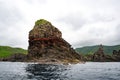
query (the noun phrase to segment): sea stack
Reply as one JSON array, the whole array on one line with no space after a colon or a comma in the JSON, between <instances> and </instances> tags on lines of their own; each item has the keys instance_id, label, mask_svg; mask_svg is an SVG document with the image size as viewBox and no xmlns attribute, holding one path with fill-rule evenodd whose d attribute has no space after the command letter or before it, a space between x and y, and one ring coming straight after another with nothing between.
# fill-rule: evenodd
<instances>
[{"instance_id":1,"label":"sea stack","mask_svg":"<svg viewBox=\"0 0 120 80\"><path fill-rule=\"evenodd\" d=\"M81 60L81 56L79 54L78 55L72 47L71 49L71 45L62 38L62 34L61 31L60 31L49 22L47 20L41 19L36 21L34 27L29 33L29 43L28 52L28 56L31 60L41 62L58 62L69 63L80 62Z\"/></svg>"},{"instance_id":2,"label":"sea stack","mask_svg":"<svg viewBox=\"0 0 120 80\"><path fill-rule=\"evenodd\" d=\"M93 61L99 62L103 62L105 60L105 56L102 44L101 44L99 48L93 55Z\"/></svg>"}]
</instances>

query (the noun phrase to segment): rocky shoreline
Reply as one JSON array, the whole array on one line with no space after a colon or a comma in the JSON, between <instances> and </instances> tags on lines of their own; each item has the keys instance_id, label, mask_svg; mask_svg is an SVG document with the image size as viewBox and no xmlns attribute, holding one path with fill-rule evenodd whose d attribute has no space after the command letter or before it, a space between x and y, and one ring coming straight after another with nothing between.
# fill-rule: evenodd
<instances>
[{"instance_id":1,"label":"rocky shoreline","mask_svg":"<svg viewBox=\"0 0 120 80\"><path fill-rule=\"evenodd\" d=\"M0 61L3 62L3 61L6 62L25 62L30 63L28 62L32 63L33 61L33 63L44 64L61 64L65 65L72 64L81 63L79 64L84 63L86 62L84 61L74 60L70 61L72 60L65 60L51 59L46 59L40 58L38 59L34 58L30 59L30 58L26 56L28 55L19 54L15 54L11 56L6 58L0 58Z\"/></svg>"}]
</instances>

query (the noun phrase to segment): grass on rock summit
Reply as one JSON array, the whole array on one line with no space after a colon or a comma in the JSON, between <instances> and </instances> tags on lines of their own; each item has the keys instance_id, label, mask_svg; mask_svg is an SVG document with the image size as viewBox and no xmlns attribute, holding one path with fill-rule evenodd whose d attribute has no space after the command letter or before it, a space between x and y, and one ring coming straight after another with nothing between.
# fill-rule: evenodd
<instances>
[{"instance_id":1,"label":"grass on rock summit","mask_svg":"<svg viewBox=\"0 0 120 80\"><path fill-rule=\"evenodd\" d=\"M50 22L44 19L39 19L41 20L37 20L35 23L35 26L41 25L45 24L50 23Z\"/></svg>"}]
</instances>

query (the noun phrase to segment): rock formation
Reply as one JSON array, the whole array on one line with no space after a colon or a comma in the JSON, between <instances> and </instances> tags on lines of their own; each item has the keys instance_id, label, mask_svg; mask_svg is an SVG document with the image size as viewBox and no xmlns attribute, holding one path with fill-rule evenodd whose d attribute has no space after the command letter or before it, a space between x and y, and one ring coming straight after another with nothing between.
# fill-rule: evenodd
<instances>
[{"instance_id":1,"label":"rock formation","mask_svg":"<svg viewBox=\"0 0 120 80\"><path fill-rule=\"evenodd\" d=\"M99 49L94 53L91 59L91 61L100 62L109 62L120 61L120 53L119 55L120 51L113 50L113 55L108 55L104 53L103 47L104 46L100 45Z\"/></svg>"},{"instance_id":2,"label":"rock formation","mask_svg":"<svg viewBox=\"0 0 120 80\"><path fill-rule=\"evenodd\" d=\"M104 61L105 57L104 50L103 51L103 46L101 44L99 48L93 55L93 61Z\"/></svg>"},{"instance_id":3,"label":"rock formation","mask_svg":"<svg viewBox=\"0 0 120 80\"><path fill-rule=\"evenodd\" d=\"M112 57L113 57L115 61L120 61L120 50L116 51L118 50L113 50L113 52Z\"/></svg>"},{"instance_id":4,"label":"rock formation","mask_svg":"<svg viewBox=\"0 0 120 80\"><path fill-rule=\"evenodd\" d=\"M113 55L116 56L114 55L119 56L120 56L120 50L116 51L118 50L113 50Z\"/></svg>"},{"instance_id":5,"label":"rock formation","mask_svg":"<svg viewBox=\"0 0 120 80\"><path fill-rule=\"evenodd\" d=\"M31 60L37 61L50 62L59 62L57 61L64 62L79 62L81 58L80 55L75 52L73 48L71 48L71 45L62 38L62 33L55 27L49 22L43 19L36 21L35 24L34 28L29 32L29 42L28 53L28 57L32 59Z\"/></svg>"}]
</instances>

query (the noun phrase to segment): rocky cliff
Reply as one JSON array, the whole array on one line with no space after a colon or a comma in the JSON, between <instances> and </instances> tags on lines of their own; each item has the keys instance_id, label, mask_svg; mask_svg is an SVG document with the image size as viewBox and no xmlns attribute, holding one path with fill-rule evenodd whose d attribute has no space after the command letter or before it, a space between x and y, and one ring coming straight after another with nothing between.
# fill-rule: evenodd
<instances>
[{"instance_id":1,"label":"rocky cliff","mask_svg":"<svg viewBox=\"0 0 120 80\"><path fill-rule=\"evenodd\" d=\"M62 38L62 33L55 27L49 22L43 19L36 21L35 24L34 28L29 32L29 42L28 53L28 57L32 60L42 62L42 61L45 62L79 62L81 60L81 56L75 52L73 48L71 48L71 45Z\"/></svg>"}]
</instances>

